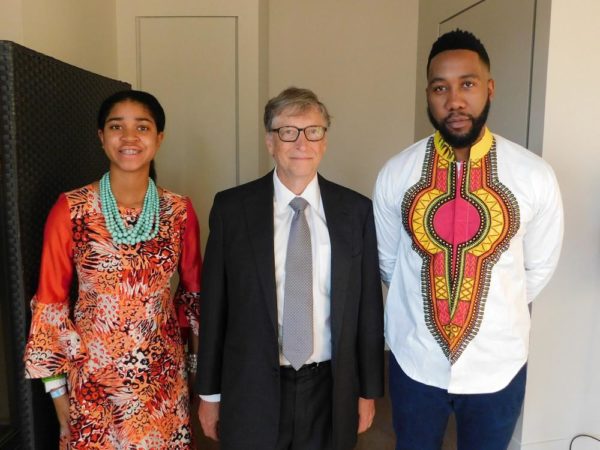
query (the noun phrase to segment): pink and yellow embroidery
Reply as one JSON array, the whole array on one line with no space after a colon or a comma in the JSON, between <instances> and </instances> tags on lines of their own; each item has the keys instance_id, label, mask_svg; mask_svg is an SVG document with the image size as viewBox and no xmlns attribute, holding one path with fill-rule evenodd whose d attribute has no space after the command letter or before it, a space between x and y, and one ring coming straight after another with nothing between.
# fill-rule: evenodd
<instances>
[{"instance_id":1,"label":"pink and yellow embroidery","mask_svg":"<svg viewBox=\"0 0 600 450\"><path fill-rule=\"evenodd\" d=\"M518 205L512 193L498 181L496 162L495 140L488 129L484 136L471 150L471 159L458 171L452 150L437 133L428 143L421 179L408 190L402 205L404 227L413 239L413 248L423 257L422 286L426 323L447 357L454 364L478 331L483 316L492 267L506 249L519 227L519 214Z\"/></svg>"}]
</instances>

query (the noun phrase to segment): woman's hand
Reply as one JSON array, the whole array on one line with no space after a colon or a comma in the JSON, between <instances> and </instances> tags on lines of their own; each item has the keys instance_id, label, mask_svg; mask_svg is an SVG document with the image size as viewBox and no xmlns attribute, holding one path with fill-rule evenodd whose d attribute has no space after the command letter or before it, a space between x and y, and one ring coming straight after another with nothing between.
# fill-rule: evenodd
<instances>
[{"instance_id":1,"label":"woman's hand","mask_svg":"<svg viewBox=\"0 0 600 450\"><path fill-rule=\"evenodd\" d=\"M69 421L70 416L69 407L69 398L67 394L62 395L53 399L55 409L60 426L60 434L61 440L66 439L67 443L70 438L70 434Z\"/></svg>"}]
</instances>

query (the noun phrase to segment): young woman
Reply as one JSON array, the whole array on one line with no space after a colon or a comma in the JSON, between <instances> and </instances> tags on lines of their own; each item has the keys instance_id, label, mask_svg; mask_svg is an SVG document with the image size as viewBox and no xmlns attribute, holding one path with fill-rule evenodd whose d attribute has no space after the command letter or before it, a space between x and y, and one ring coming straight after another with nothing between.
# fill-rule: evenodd
<instances>
[{"instance_id":1,"label":"young woman","mask_svg":"<svg viewBox=\"0 0 600 450\"><path fill-rule=\"evenodd\" d=\"M194 372L197 347L201 258L199 246L199 226L190 199L157 187L149 176L151 162L159 149L164 136L165 114L159 102L151 94L133 90L116 93L105 100L98 113L98 134L110 163L110 170L98 181L60 196L46 221L39 285L32 302L32 325L24 357L27 377L44 379L46 389L53 398L61 429L61 448L90 449L134 448L191 449L192 435L189 420L189 401L185 355L181 328L189 328L187 369ZM79 296L71 309L68 295L75 269L79 284ZM173 299L170 293L170 278L179 272L179 287Z\"/></svg>"}]
</instances>

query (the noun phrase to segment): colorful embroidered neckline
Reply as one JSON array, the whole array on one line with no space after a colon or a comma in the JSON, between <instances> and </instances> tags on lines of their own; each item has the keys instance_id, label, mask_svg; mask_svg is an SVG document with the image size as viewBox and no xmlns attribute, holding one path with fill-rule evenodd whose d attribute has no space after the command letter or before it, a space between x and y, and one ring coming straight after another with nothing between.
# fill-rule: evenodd
<instances>
[{"instance_id":1,"label":"colorful embroidered neckline","mask_svg":"<svg viewBox=\"0 0 600 450\"><path fill-rule=\"evenodd\" d=\"M492 135L487 133L471 152L471 160L460 169L447 158L449 146L442 148L446 155L435 146L433 138L428 141L421 179L407 191L402 204L403 223L406 231L412 237L414 250L422 257L423 263L421 274L425 321L430 331L451 363L456 362L467 346L477 334L483 318L492 269L509 245L519 226L519 209L515 196L498 180L495 141ZM486 147L489 137L492 143Z\"/></svg>"},{"instance_id":2,"label":"colorful embroidered neckline","mask_svg":"<svg viewBox=\"0 0 600 450\"><path fill-rule=\"evenodd\" d=\"M494 140L493 136L487 127L486 127L482 138L470 148L470 161L477 161L486 156L492 147ZM436 131L434 135L434 146L437 152L441 157L450 162L455 162L455 155L452 147L444 140L439 131Z\"/></svg>"}]
</instances>

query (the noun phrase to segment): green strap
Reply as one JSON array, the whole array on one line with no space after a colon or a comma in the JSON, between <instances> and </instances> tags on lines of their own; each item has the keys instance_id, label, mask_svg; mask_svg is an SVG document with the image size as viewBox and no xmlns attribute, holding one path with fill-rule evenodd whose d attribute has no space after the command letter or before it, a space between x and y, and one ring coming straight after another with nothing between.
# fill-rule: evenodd
<instances>
[{"instance_id":1,"label":"green strap","mask_svg":"<svg viewBox=\"0 0 600 450\"><path fill-rule=\"evenodd\" d=\"M56 375L48 377L42 378L42 381L45 383L52 382L50 381L60 380L65 378L65 374L58 374L60 375Z\"/></svg>"}]
</instances>

